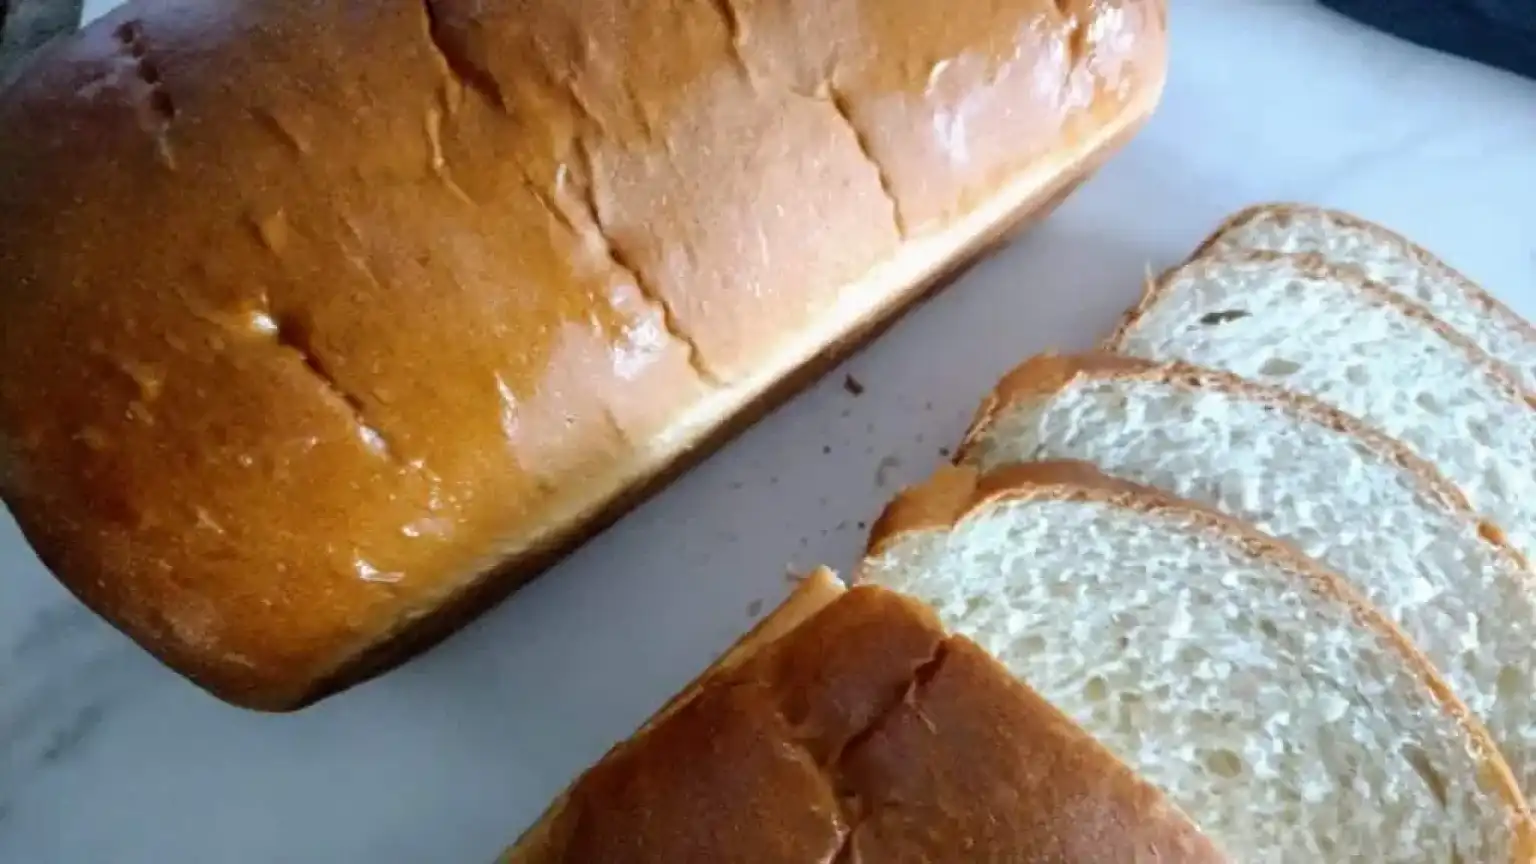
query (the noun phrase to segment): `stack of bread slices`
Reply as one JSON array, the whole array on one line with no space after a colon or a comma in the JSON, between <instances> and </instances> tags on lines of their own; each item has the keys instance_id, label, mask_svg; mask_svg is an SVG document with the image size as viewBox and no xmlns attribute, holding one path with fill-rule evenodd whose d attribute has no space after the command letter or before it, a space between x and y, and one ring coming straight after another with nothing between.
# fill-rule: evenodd
<instances>
[{"instance_id":1,"label":"stack of bread slices","mask_svg":"<svg viewBox=\"0 0 1536 864\"><path fill-rule=\"evenodd\" d=\"M1331 210L1268 204L1234 215L1186 262L1148 284L1142 299L1095 354L1035 356L1006 376L984 402L954 461L886 507L847 595L822 571L647 727L580 779L504 859L515 864L591 861L933 862L972 861L1529 862L1536 859L1536 702L1536 396L1536 329L1429 254L1386 229Z\"/></svg>"},{"instance_id":2,"label":"stack of bread slices","mask_svg":"<svg viewBox=\"0 0 1536 864\"><path fill-rule=\"evenodd\" d=\"M1236 858L1270 861L1530 861L1530 795L1536 791L1536 578L1529 565L1536 547L1536 329L1447 266L1394 232L1341 213L1298 205L1263 205L1232 216L1187 262L1154 280L1097 354L1035 356L1006 376L984 403L952 466L891 504L875 531L859 577L932 603L945 625L971 638L1173 800Z\"/></svg>"}]
</instances>

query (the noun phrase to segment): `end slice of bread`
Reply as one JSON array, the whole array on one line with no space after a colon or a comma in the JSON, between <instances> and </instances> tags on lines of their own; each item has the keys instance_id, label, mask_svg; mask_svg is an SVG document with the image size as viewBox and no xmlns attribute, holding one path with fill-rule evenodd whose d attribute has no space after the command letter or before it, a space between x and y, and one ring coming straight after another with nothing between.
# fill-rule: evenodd
<instances>
[{"instance_id":1,"label":"end slice of bread","mask_svg":"<svg viewBox=\"0 0 1536 864\"><path fill-rule=\"evenodd\" d=\"M1506 369L1423 308L1351 271L1330 266L1318 256L1249 252L1194 260L1151 283L1138 304L1104 346L1107 350L1158 361L1179 361L1214 368L1318 398L1402 441L1461 488L1476 509L1507 531L1514 546L1529 559L1536 556L1536 398L1524 392Z\"/></svg>"},{"instance_id":2,"label":"end slice of bread","mask_svg":"<svg viewBox=\"0 0 1536 864\"><path fill-rule=\"evenodd\" d=\"M1511 367L1525 389L1536 391L1536 327L1433 254L1386 227L1343 212L1305 204L1270 203L1252 206L1231 216L1199 248L1192 257L1215 256L1237 251L1258 250L1288 253L1318 253L1331 263L1358 267L1365 277L1427 307L1435 315L1495 359Z\"/></svg>"},{"instance_id":3,"label":"end slice of bread","mask_svg":"<svg viewBox=\"0 0 1536 864\"><path fill-rule=\"evenodd\" d=\"M869 585L844 592L828 572L818 570L790 599L628 741L619 745L575 782L500 860L504 864L750 864L924 861L1172 862L1218 864L1227 860L1183 813L1087 734L968 640L946 633L931 611L913 600Z\"/></svg>"},{"instance_id":4,"label":"end slice of bread","mask_svg":"<svg viewBox=\"0 0 1536 864\"><path fill-rule=\"evenodd\" d=\"M1536 578L1493 526L1479 519L1456 488L1399 442L1318 401L1213 370L1107 355L1037 356L1004 377L977 418L957 458L985 470L1016 462L1064 459L1089 461L1111 476L1147 485L1214 508L1290 543L1348 579L1412 639L1492 732L1524 789L1536 789Z\"/></svg>"},{"instance_id":5,"label":"end slice of bread","mask_svg":"<svg viewBox=\"0 0 1536 864\"><path fill-rule=\"evenodd\" d=\"M975 640L1199 820L1216 842L1253 860L1293 862L1528 861L1534 847L1532 820L1511 773L1481 726L1404 637L1341 579L1271 538L1208 509L1100 473L1084 463L1037 463L981 474L970 468L950 468L895 500L876 526L860 578L914 595L935 606L945 624Z\"/></svg>"}]
</instances>

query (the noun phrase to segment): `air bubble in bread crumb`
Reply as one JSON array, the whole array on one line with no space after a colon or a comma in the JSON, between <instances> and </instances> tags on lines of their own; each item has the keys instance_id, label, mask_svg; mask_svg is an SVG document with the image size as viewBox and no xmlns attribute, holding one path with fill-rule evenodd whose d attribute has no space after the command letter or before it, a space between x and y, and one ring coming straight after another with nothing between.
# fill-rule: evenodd
<instances>
[{"instance_id":1,"label":"air bubble in bread crumb","mask_svg":"<svg viewBox=\"0 0 1536 864\"><path fill-rule=\"evenodd\" d=\"M1328 723L1336 722L1344 717L1349 710L1350 704L1347 700L1335 693L1325 693L1319 695L1318 702L1323 719Z\"/></svg>"},{"instance_id":2,"label":"air bubble in bread crumb","mask_svg":"<svg viewBox=\"0 0 1536 864\"><path fill-rule=\"evenodd\" d=\"M1109 696L1109 689L1107 681L1101 676L1096 675L1088 679L1083 686L1083 697L1091 703L1100 703L1106 701Z\"/></svg>"},{"instance_id":3,"label":"air bubble in bread crumb","mask_svg":"<svg viewBox=\"0 0 1536 864\"><path fill-rule=\"evenodd\" d=\"M1401 752L1402 756L1419 776L1439 804L1445 808L1449 802L1447 780L1436 767L1430 757L1422 748L1411 745L1404 745Z\"/></svg>"},{"instance_id":4,"label":"air bubble in bread crumb","mask_svg":"<svg viewBox=\"0 0 1536 864\"><path fill-rule=\"evenodd\" d=\"M1223 778L1235 778L1243 774L1245 766L1241 757L1230 749L1219 749L1207 753L1204 760L1205 765L1212 775Z\"/></svg>"},{"instance_id":5,"label":"air bubble in bread crumb","mask_svg":"<svg viewBox=\"0 0 1536 864\"><path fill-rule=\"evenodd\" d=\"M1518 667L1508 665L1501 668L1497 680L1496 689L1498 698L1508 700L1513 703L1523 702L1529 698L1532 687L1532 680L1531 673Z\"/></svg>"},{"instance_id":6,"label":"air bubble in bread crumb","mask_svg":"<svg viewBox=\"0 0 1536 864\"><path fill-rule=\"evenodd\" d=\"M1266 360L1259 368L1259 372L1264 375L1280 377L1291 375L1301 370L1301 363L1277 357Z\"/></svg>"}]
</instances>

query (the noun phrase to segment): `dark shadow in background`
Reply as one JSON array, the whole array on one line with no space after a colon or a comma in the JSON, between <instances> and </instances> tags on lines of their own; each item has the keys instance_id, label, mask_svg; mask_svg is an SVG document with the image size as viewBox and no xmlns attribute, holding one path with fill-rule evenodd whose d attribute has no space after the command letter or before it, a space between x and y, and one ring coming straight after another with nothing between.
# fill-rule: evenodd
<instances>
[{"instance_id":1,"label":"dark shadow in background","mask_svg":"<svg viewBox=\"0 0 1536 864\"><path fill-rule=\"evenodd\" d=\"M1531 0L1320 0L1323 6L1372 27L1422 46L1446 52L1536 79L1536 3Z\"/></svg>"}]
</instances>

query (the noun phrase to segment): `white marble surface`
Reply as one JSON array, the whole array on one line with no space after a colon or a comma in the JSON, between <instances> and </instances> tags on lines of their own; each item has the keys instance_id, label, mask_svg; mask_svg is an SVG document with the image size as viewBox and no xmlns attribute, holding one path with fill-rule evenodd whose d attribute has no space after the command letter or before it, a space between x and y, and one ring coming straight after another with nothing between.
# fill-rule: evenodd
<instances>
[{"instance_id":1,"label":"white marble surface","mask_svg":"<svg viewBox=\"0 0 1536 864\"><path fill-rule=\"evenodd\" d=\"M1019 358L1046 347L1086 347L1133 297L1145 267L1172 263L1229 211L1259 199L1298 199L1342 206L1391 224L1448 258L1528 317L1536 315L1536 84L1395 43L1298 1L1174 0L1174 71L1164 106L1144 135L1040 229L983 266L848 365L868 390L855 398L835 374L446 646L390 676L296 716L258 716L222 706L170 675L75 605L30 556L7 518L0 532L0 859L19 864L224 864L487 861L583 767L629 731L750 624L751 614L785 593L785 568L823 562L847 568L860 545L864 526L894 487L930 471L993 379Z\"/></svg>"}]
</instances>

